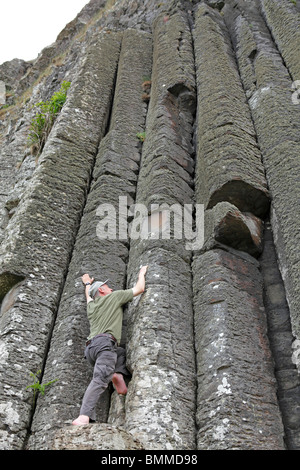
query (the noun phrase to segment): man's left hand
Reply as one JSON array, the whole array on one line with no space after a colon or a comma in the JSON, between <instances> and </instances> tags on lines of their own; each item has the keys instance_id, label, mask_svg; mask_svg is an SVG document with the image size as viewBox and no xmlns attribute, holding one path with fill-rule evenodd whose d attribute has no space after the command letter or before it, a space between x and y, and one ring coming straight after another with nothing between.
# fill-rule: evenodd
<instances>
[{"instance_id":1,"label":"man's left hand","mask_svg":"<svg viewBox=\"0 0 300 470\"><path fill-rule=\"evenodd\" d=\"M90 274L85 274L82 276L82 280L83 284L87 284L85 283L90 282L92 284L94 280L94 278L92 278L88 275Z\"/></svg>"}]
</instances>

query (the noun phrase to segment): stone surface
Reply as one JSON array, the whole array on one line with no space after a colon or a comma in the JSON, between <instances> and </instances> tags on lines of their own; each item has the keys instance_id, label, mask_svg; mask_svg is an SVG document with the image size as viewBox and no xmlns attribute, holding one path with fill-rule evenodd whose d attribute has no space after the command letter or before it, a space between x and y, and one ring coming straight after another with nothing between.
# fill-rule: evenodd
<instances>
[{"instance_id":1,"label":"stone surface","mask_svg":"<svg viewBox=\"0 0 300 470\"><path fill-rule=\"evenodd\" d=\"M151 97L147 118L146 137L143 147L142 163L139 177L141 182L138 186L138 202L146 205L150 211L151 204L170 204L177 203L181 204L190 203L193 193L193 174L194 162L192 157L193 115L195 108L195 83L193 54L191 33L186 15L182 12L178 12L166 21L164 15L159 15L154 24L153 69L152 74Z\"/></svg>"},{"instance_id":2,"label":"stone surface","mask_svg":"<svg viewBox=\"0 0 300 470\"><path fill-rule=\"evenodd\" d=\"M0 80L4 82L9 88L15 87L22 76L24 76L31 64L19 58L20 59L14 59L10 61L5 62L0 65Z\"/></svg>"},{"instance_id":3,"label":"stone surface","mask_svg":"<svg viewBox=\"0 0 300 470\"><path fill-rule=\"evenodd\" d=\"M140 442L123 429L107 424L102 423L93 425L66 427L61 429L56 433L53 445L52 450L142 450L143 448Z\"/></svg>"},{"instance_id":4,"label":"stone surface","mask_svg":"<svg viewBox=\"0 0 300 470\"><path fill-rule=\"evenodd\" d=\"M140 440L146 449L193 449L195 445L194 413L195 401L195 363L193 341L193 317L191 289L190 251L185 249L185 241L182 237L177 240L167 239L131 239L127 277L127 286L132 285L141 265L148 264L147 291L127 306L127 347L128 367L132 373L126 404L125 427ZM151 94L146 125L146 137L142 151L141 167L137 187L136 203L145 205L151 215L151 204L192 204L192 186L193 164L191 143L193 135L193 115L195 108L195 88L191 34L187 17L183 11L167 18L160 15L155 22L153 34L153 64Z\"/></svg>"},{"instance_id":5,"label":"stone surface","mask_svg":"<svg viewBox=\"0 0 300 470\"><path fill-rule=\"evenodd\" d=\"M249 257L240 258L239 255L223 250L211 250L193 260L193 270L195 327L195 344L197 356L198 396L197 418L198 430L198 449L224 449L259 450L284 449L283 428L276 397L276 382L273 373L273 364L267 337L267 327L262 295L262 281L258 268L258 263Z\"/></svg>"},{"instance_id":6,"label":"stone surface","mask_svg":"<svg viewBox=\"0 0 300 470\"><path fill-rule=\"evenodd\" d=\"M175 253L161 249L149 249L149 244L138 259L133 258L131 253L128 271L132 280L136 275L141 264L148 264L147 291L128 305L127 326L128 335L127 354L128 366L132 374L132 378L129 384L126 405L125 427L142 442L145 448L153 450L163 449L168 450L191 449L195 448L195 430L193 421L195 405L195 363L193 343L193 313L191 301L191 279L190 266Z\"/></svg>"},{"instance_id":7,"label":"stone surface","mask_svg":"<svg viewBox=\"0 0 300 470\"><path fill-rule=\"evenodd\" d=\"M47 432L48 437L45 445L45 422L51 422L53 427L57 427L57 415L60 423L77 417L85 390L92 376L92 370L88 367L83 357L85 342L89 332L83 286L81 280L81 275L87 272L96 279L110 278L113 290L125 288L126 263L128 256L128 250L125 242L113 239L98 239L97 229L100 219L97 215L98 206L107 202L118 210L119 204L119 196L127 196L129 201L134 195L135 189L132 179L133 172L124 173L113 171L107 167L113 155L118 161L123 160L125 152L129 152L127 160L131 158L132 164L138 165L140 156L137 147L136 130L143 127L145 120L145 107L140 94L142 87L143 76L151 74L151 34L129 30L123 36L118 36L121 46L116 85L117 92L112 103L111 119L108 124L109 132L101 142L95 163L90 190L70 263L64 291L62 296L45 371L46 377L59 377L60 381L57 385L56 400L50 395L39 401L40 410L33 422L32 435L29 441L29 448L39 448L49 445L51 433ZM98 411L98 420L107 421L110 392L100 399ZM74 399L70 404L66 402L71 392ZM76 380L76 391L68 390ZM55 360L59 351L60 361ZM76 368L69 366L76 361ZM130 53L134 44L134 53ZM73 327L69 328L71 322Z\"/></svg>"},{"instance_id":8,"label":"stone surface","mask_svg":"<svg viewBox=\"0 0 300 470\"><path fill-rule=\"evenodd\" d=\"M234 57L231 44L230 38L222 17L217 11L204 5L200 5L196 12L194 35L195 55L198 88L197 97L197 157L196 180L197 188L196 192L197 202L204 204L206 208L211 208L217 203L225 200L235 205L243 212L251 212L255 215L261 217L265 215L269 207L268 192L261 160L261 155L255 139L255 131Z\"/></svg>"},{"instance_id":9,"label":"stone surface","mask_svg":"<svg viewBox=\"0 0 300 470\"><path fill-rule=\"evenodd\" d=\"M204 228L205 236L205 247L211 247L218 242L250 254L256 258L262 252L263 234L263 224L262 220L250 213L243 213L239 211L237 207L227 202L220 202L212 209L206 211L205 216L205 224Z\"/></svg>"},{"instance_id":10,"label":"stone surface","mask_svg":"<svg viewBox=\"0 0 300 470\"><path fill-rule=\"evenodd\" d=\"M0 65L0 80L5 81L7 105L0 109L0 449L51 449L180 450L227 449L300 449L299 324L299 155L300 107L296 90L299 67L299 4L288 0L209 0L205 2L180 0L91 0L36 59L28 63L19 59ZM82 355L88 330L85 296L81 276L86 272L98 279L109 278L113 289L134 286L141 264L149 264L145 292L125 307L122 339L130 372L127 397L119 397L110 385L99 401L96 424L78 428L69 425L79 411L82 397L92 373ZM68 98L54 126L40 158L31 154L27 142L29 126L34 114L34 104L50 98L65 79L71 82ZM34 403L31 390L26 389L37 371L42 383L57 379ZM199 223L204 223L204 245L194 243ZM182 230L185 217L190 221L190 231ZM203 221L195 204L205 208ZM169 215L175 223L167 232Z\"/></svg>"},{"instance_id":11,"label":"stone surface","mask_svg":"<svg viewBox=\"0 0 300 470\"><path fill-rule=\"evenodd\" d=\"M29 423L32 401L29 391L24 389L30 382L30 372L34 373L41 369L48 344L50 331L54 320L80 217L85 202L86 190L99 140L106 127L120 46L120 33L114 35L104 35L92 44L79 74L70 91L69 99L48 140L31 183L7 229L11 235L3 241L0 250L0 268L2 273L14 272L17 267L21 275L26 279L21 286L15 304L0 320L1 330L1 351L5 351L5 361L1 360L1 377L7 377L7 360L12 360L14 365L10 373L11 377L5 390L0 391L4 402L9 396L14 408L16 419L4 434L8 434L10 430L15 433L15 443L12 448L20 446L17 438L18 434L24 434ZM2 419L8 420L6 408L2 409ZM101 78L103 72L106 78L104 87ZM13 392L15 385L21 392ZM12 337L9 331L14 331ZM93 69L95 75L90 74Z\"/></svg>"},{"instance_id":12,"label":"stone surface","mask_svg":"<svg viewBox=\"0 0 300 470\"><path fill-rule=\"evenodd\" d=\"M266 310L270 343L275 365L275 373L278 384L278 392L279 402L281 406L283 421L285 428L285 441L289 449L299 449L300 427L300 416L299 412L300 406L300 396L299 392L300 384L300 378L297 368L297 358L294 357L292 348L293 338L289 312L284 285L282 279L278 266L273 236L270 223L267 221L265 229L264 244L265 246L263 254L260 259L262 274L264 281L264 302Z\"/></svg>"},{"instance_id":13,"label":"stone surface","mask_svg":"<svg viewBox=\"0 0 300 470\"><path fill-rule=\"evenodd\" d=\"M4 81L0 80L0 106L6 104L6 86Z\"/></svg>"},{"instance_id":14,"label":"stone surface","mask_svg":"<svg viewBox=\"0 0 300 470\"><path fill-rule=\"evenodd\" d=\"M271 218L280 268L286 291L287 298L290 310L293 333L295 338L294 342L295 352L299 354L299 337L300 333L299 314L300 291L299 286L299 263L298 248L300 239L299 220L300 214L299 204L300 190L299 169L300 165L299 152L299 140L300 118L299 106L292 101L292 82L290 74L266 25L259 13L258 2L253 2L252 7L243 1L236 7L230 2L226 6L225 15L234 39L241 76L249 102L250 107L262 155L268 183L272 195ZM277 7L285 17L285 13L289 12L290 18L294 10L294 21L290 21L290 30L293 37L293 51L299 50L299 35L293 34L297 20L296 12L288 2L278 2ZM261 2L270 13L270 2ZM249 64L251 56L251 84L249 80ZM285 18L282 29L282 34L287 26ZM287 46L290 52L292 46ZM274 22L274 13L272 17Z\"/></svg>"},{"instance_id":15,"label":"stone surface","mask_svg":"<svg viewBox=\"0 0 300 470\"><path fill-rule=\"evenodd\" d=\"M260 4L262 11L276 44L277 45L286 65L294 80L299 80L300 72L299 56L300 54L300 30L299 5L296 4L288 0L278 0L277 2L273 2L270 0L261 0Z\"/></svg>"}]
</instances>

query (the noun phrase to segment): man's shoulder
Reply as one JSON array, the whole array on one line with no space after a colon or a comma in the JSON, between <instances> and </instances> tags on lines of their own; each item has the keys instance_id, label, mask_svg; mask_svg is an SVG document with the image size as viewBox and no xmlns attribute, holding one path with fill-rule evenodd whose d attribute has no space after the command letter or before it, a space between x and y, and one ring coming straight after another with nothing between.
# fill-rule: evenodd
<instances>
[{"instance_id":1,"label":"man's shoulder","mask_svg":"<svg viewBox=\"0 0 300 470\"><path fill-rule=\"evenodd\" d=\"M112 297L112 299L121 305L123 305L128 302L132 301L133 297L133 290L131 287L130 289L118 290L114 291L110 294Z\"/></svg>"},{"instance_id":2,"label":"man's shoulder","mask_svg":"<svg viewBox=\"0 0 300 470\"><path fill-rule=\"evenodd\" d=\"M110 295L116 298L125 299L123 298L130 299L132 296L133 298L133 291L131 287L130 289L126 289L113 291Z\"/></svg>"},{"instance_id":3,"label":"man's shoulder","mask_svg":"<svg viewBox=\"0 0 300 470\"><path fill-rule=\"evenodd\" d=\"M89 301L86 307L90 310L94 310L93 309L104 304L110 300L115 300L128 301L132 300L133 296L133 292L132 288L128 289L122 289L116 290L107 295L102 297L98 297L94 300Z\"/></svg>"},{"instance_id":4,"label":"man's shoulder","mask_svg":"<svg viewBox=\"0 0 300 470\"><path fill-rule=\"evenodd\" d=\"M104 296L102 297L98 297L95 299L93 299L87 303L87 308L91 310L92 310L96 307L101 305L106 297L108 296Z\"/></svg>"},{"instance_id":5,"label":"man's shoulder","mask_svg":"<svg viewBox=\"0 0 300 470\"><path fill-rule=\"evenodd\" d=\"M121 289L113 291L110 295L114 294L117 295L121 295L130 293L132 290L132 288L128 288L130 289Z\"/></svg>"}]
</instances>

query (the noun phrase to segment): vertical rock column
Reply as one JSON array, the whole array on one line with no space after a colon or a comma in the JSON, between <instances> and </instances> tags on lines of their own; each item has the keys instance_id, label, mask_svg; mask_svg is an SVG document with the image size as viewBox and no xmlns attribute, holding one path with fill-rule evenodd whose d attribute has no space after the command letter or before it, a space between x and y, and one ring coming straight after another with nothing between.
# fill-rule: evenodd
<instances>
[{"instance_id":1,"label":"vertical rock column","mask_svg":"<svg viewBox=\"0 0 300 470\"><path fill-rule=\"evenodd\" d=\"M242 226L249 228L257 220L256 230L261 231L262 224L257 217L265 217L269 206L268 193L259 150L255 137L255 132L238 72L228 33L221 14L205 5L200 5L196 12L194 36L198 88L196 185L197 203L203 203L207 209L206 223L210 218L207 214L216 213L210 224L219 223L216 227L210 228L211 233L217 235L215 241L205 245L202 251L195 252L193 262L193 278L198 387L197 402L197 449L284 449L283 429L276 396L276 383L273 372L273 364L267 337L267 329L262 292L262 281L257 260L252 255L252 236L239 245L237 239L242 236ZM223 211L226 216L219 218Z\"/></svg>"},{"instance_id":2,"label":"vertical rock column","mask_svg":"<svg viewBox=\"0 0 300 470\"><path fill-rule=\"evenodd\" d=\"M143 238L140 233L135 239L138 222L144 227L158 216L163 203L169 206L176 204L181 208L186 204L191 204L193 196L193 148L191 143L193 132L193 115L195 107L194 61L191 34L185 13L179 12L170 16L159 16L154 25L154 49L151 96L147 118L145 141L143 145L141 168L139 176L136 203L136 212L131 229L130 251L128 271L128 288L136 281L140 266L148 264L146 291L128 306L127 331L128 335L127 358L132 375L126 400L125 428L140 440L146 449L195 449L195 375L191 273L190 264L191 252L186 249L184 239L163 239L159 231L159 224L147 228L149 238Z\"/></svg>"},{"instance_id":3,"label":"vertical rock column","mask_svg":"<svg viewBox=\"0 0 300 470\"><path fill-rule=\"evenodd\" d=\"M206 208L211 208L219 202L228 201L244 212L250 212L257 216L262 217L266 214L269 208L269 198L259 149L256 141L254 128L251 121L251 116L237 68L229 36L222 17L217 11L203 5L198 8L196 15L196 22L194 34L198 91L197 136L197 150L196 185L197 202L204 204Z\"/></svg>"},{"instance_id":4,"label":"vertical rock column","mask_svg":"<svg viewBox=\"0 0 300 470\"><path fill-rule=\"evenodd\" d=\"M195 325L197 358L198 392L197 423L199 427L198 434L198 449L203 450L221 449L238 450L275 450L284 448L283 437L283 429L276 396L276 383L273 373L273 364L267 337L267 327L262 294L262 282L258 262L244 253L214 249L196 257L193 262Z\"/></svg>"},{"instance_id":5,"label":"vertical rock column","mask_svg":"<svg viewBox=\"0 0 300 470\"><path fill-rule=\"evenodd\" d=\"M262 274L264 282L264 300L268 321L268 334L275 364L275 373L278 384L278 398L283 419L285 434L285 442L289 450L300 450L300 376L296 367L292 359L292 348L293 336L291 327L290 316L283 282L279 271L271 227L269 222L265 225L264 244L264 250L260 260Z\"/></svg>"},{"instance_id":6,"label":"vertical rock column","mask_svg":"<svg viewBox=\"0 0 300 470\"><path fill-rule=\"evenodd\" d=\"M152 34L127 29L124 33L111 33L112 39L122 43L119 59L119 49L113 47L113 42L105 51L114 62L117 73L116 82L110 83L114 90L114 99L108 132L101 142L94 167L92 183L76 240L58 313L45 369L44 380L54 377L59 378L59 382L46 395L39 400L32 427L32 435L29 441L29 448L51 448L53 435L57 429L76 418L79 412L83 395L92 376L92 370L83 358L84 347L89 331L86 309L86 301L81 276L87 272L97 280L110 279L109 284L114 290L124 288L126 284L126 264L128 257L128 240L115 237L104 239L98 225L103 220L104 211L99 211L99 206L107 210L119 220L119 197L125 198L125 212L121 217L126 217L127 203L134 202L140 155L136 133L144 129L146 114L146 106L141 97L142 91L143 77L151 75L152 59ZM104 422L108 419L109 393L105 392L99 401L97 421Z\"/></svg>"},{"instance_id":7,"label":"vertical rock column","mask_svg":"<svg viewBox=\"0 0 300 470\"><path fill-rule=\"evenodd\" d=\"M291 318L292 329L295 339L293 344L295 365L300 369L300 323L299 318L300 296L299 271L300 267L299 253L300 233L299 227L300 213L299 205L300 189L299 171L300 167L300 105L294 102L293 97L292 80L284 62L259 11L259 3L255 2L256 9L242 3L241 8L233 8L229 3L224 13L230 27L236 50L241 76L248 99L261 150L269 188L272 195L271 221L281 274L284 282ZM286 39L292 34L295 49L299 48L298 36L293 34L295 24L292 20L289 24L284 21L281 27L277 23L276 38L280 34L282 40L283 30ZM288 54L292 45L280 45L293 71L292 62L293 55ZM264 2L266 9L269 2ZM295 9L293 15L298 15ZM279 2L277 7L284 4Z\"/></svg>"},{"instance_id":8,"label":"vertical rock column","mask_svg":"<svg viewBox=\"0 0 300 470\"><path fill-rule=\"evenodd\" d=\"M262 10L265 19L277 46L283 58L284 62L292 77L295 81L300 79L300 65L299 61L300 51L300 24L299 5L298 7L290 0L278 0L275 2L271 0L260 0L259 4Z\"/></svg>"},{"instance_id":9,"label":"vertical rock column","mask_svg":"<svg viewBox=\"0 0 300 470\"><path fill-rule=\"evenodd\" d=\"M115 54L119 49L119 39L115 35L101 34L97 39L93 38L85 54L81 68L70 89L68 99L48 139L37 168L15 213L7 227L7 234L0 248L0 277L2 282L12 274L19 274L25 278L15 295L15 300L7 310L1 311L0 368L2 388L0 393L1 435L1 449L18 449L22 448L29 424L33 402L32 391L25 388L34 381L29 375L42 369L51 333L75 238L85 201L92 169L100 140L106 128L110 107L116 64Z\"/></svg>"}]
</instances>

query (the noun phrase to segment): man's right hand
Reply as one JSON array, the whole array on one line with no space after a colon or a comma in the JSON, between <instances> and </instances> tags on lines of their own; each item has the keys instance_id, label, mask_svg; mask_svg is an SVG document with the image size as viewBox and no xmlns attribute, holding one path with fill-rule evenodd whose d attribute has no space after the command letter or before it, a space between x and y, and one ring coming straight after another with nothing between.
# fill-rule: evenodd
<instances>
[{"instance_id":1,"label":"man's right hand","mask_svg":"<svg viewBox=\"0 0 300 470\"><path fill-rule=\"evenodd\" d=\"M144 275L146 274L148 267L148 265L144 266L142 266L140 270L139 274Z\"/></svg>"},{"instance_id":2,"label":"man's right hand","mask_svg":"<svg viewBox=\"0 0 300 470\"><path fill-rule=\"evenodd\" d=\"M136 296L143 293L145 289L145 276L148 266L142 266L139 272L138 279L138 280L134 287L133 288L133 295Z\"/></svg>"}]
</instances>

